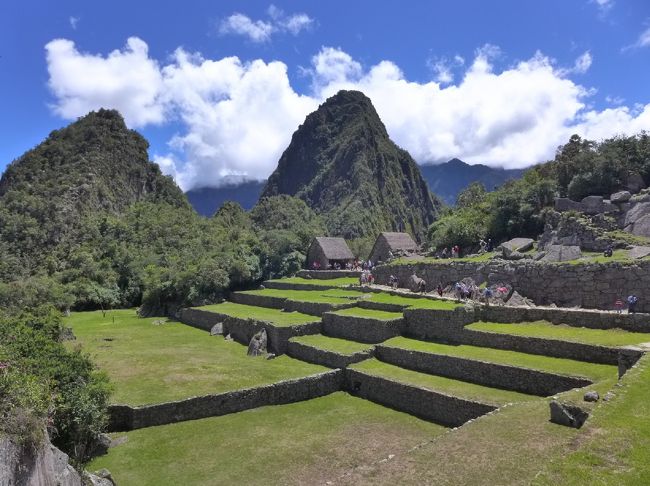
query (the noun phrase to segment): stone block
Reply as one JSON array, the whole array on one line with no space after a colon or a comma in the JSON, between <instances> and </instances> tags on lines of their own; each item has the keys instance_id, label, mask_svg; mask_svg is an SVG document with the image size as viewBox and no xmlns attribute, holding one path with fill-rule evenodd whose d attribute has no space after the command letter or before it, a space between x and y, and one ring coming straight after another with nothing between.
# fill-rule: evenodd
<instances>
[{"instance_id":1,"label":"stone block","mask_svg":"<svg viewBox=\"0 0 650 486\"><path fill-rule=\"evenodd\" d=\"M650 237L650 214L644 216L639 219L633 224L631 229L631 233L637 236Z\"/></svg>"},{"instance_id":2,"label":"stone block","mask_svg":"<svg viewBox=\"0 0 650 486\"><path fill-rule=\"evenodd\" d=\"M540 260L547 262L560 262L569 261L581 258L582 255L579 246L548 245L546 249L546 255Z\"/></svg>"},{"instance_id":3,"label":"stone block","mask_svg":"<svg viewBox=\"0 0 650 486\"><path fill-rule=\"evenodd\" d=\"M631 193L628 191L620 191L615 193L610 196L610 201L613 203L621 203L629 201L631 197Z\"/></svg>"},{"instance_id":4,"label":"stone block","mask_svg":"<svg viewBox=\"0 0 650 486\"><path fill-rule=\"evenodd\" d=\"M646 246L633 246L628 252L628 257L638 259L650 255L650 247Z\"/></svg>"},{"instance_id":5,"label":"stone block","mask_svg":"<svg viewBox=\"0 0 650 486\"><path fill-rule=\"evenodd\" d=\"M584 411L580 407L566 403L562 403L556 400L550 401L550 408L551 422L561 425L576 428L580 428L589 416L588 412Z\"/></svg>"},{"instance_id":6,"label":"stone block","mask_svg":"<svg viewBox=\"0 0 650 486\"><path fill-rule=\"evenodd\" d=\"M534 243L534 240L530 238L514 238L510 240L501 244L500 247L505 248L512 252L524 252L531 249Z\"/></svg>"},{"instance_id":7,"label":"stone block","mask_svg":"<svg viewBox=\"0 0 650 486\"><path fill-rule=\"evenodd\" d=\"M637 222L637 221L645 216L650 215L650 202L643 203L639 203L634 205L630 210L626 212L623 225L626 227Z\"/></svg>"}]
</instances>

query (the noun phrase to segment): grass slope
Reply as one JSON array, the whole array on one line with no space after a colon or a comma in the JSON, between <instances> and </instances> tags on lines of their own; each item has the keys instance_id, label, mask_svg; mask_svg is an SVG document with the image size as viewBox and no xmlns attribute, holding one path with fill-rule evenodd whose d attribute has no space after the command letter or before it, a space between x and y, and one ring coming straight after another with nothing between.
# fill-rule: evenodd
<instances>
[{"instance_id":1,"label":"grass slope","mask_svg":"<svg viewBox=\"0 0 650 486\"><path fill-rule=\"evenodd\" d=\"M290 277L281 279L271 280L271 281L275 282L296 283L310 285L314 287L331 287L329 286L345 287L351 285L356 285L359 283L359 279L354 277L343 277L331 279L308 279L300 277Z\"/></svg>"},{"instance_id":2,"label":"grass slope","mask_svg":"<svg viewBox=\"0 0 650 486\"><path fill-rule=\"evenodd\" d=\"M409 350L452 356L508 365L573 376L582 376L593 381L600 381L617 377L617 367L610 365L595 364L567 359L549 357L518 352L466 345L449 345L422 341L401 337L396 337L382 343L382 345Z\"/></svg>"},{"instance_id":3,"label":"grass slope","mask_svg":"<svg viewBox=\"0 0 650 486\"><path fill-rule=\"evenodd\" d=\"M405 383L461 398L497 405L502 405L509 402L518 402L537 399L533 396L511 391L502 390L443 377L408 370L379 361L373 358L350 366L350 368L370 374Z\"/></svg>"},{"instance_id":4,"label":"grass slope","mask_svg":"<svg viewBox=\"0 0 650 486\"><path fill-rule=\"evenodd\" d=\"M357 307L350 308L336 311L332 312L339 315L347 316L362 317L379 320L387 320L400 319L404 317L402 313L383 311L369 309L365 309Z\"/></svg>"},{"instance_id":5,"label":"grass slope","mask_svg":"<svg viewBox=\"0 0 650 486\"><path fill-rule=\"evenodd\" d=\"M130 432L126 443L110 449L108 455L99 457L87 467L91 470L107 467L119 485L214 485L325 484L326 480L335 479L360 464L368 464L393 454L399 454L443 434L447 429L339 392L328 396L294 404L261 408L225 416L148 428Z\"/></svg>"},{"instance_id":6,"label":"grass slope","mask_svg":"<svg viewBox=\"0 0 650 486\"><path fill-rule=\"evenodd\" d=\"M647 484L650 477L650 406L650 357L646 356L640 360L639 364L624 376L621 387L614 388L615 397L609 402L601 402L580 432L574 447L564 455L549 464L543 473L532 483L536 485L582 485L587 484L610 485L640 485Z\"/></svg>"},{"instance_id":7,"label":"grass slope","mask_svg":"<svg viewBox=\"0 0 650 486\"><path fill-rule=\"evenodd\" d=\"M158 319L137 317L134 310L109 311L104 319L101 312L90 312L74 313L64 322L74 330L77 340L70 343L71 346L81 345L82 349L91 355L100 368L107 371L115 388L111 402L135 405L161 402L261 385L322 372L325 368L282 356L270 361L246 356L246 347L219 337L212 337L206 332L175 322L167 322L161 325L152 324Z\"/></svg>"},{"instance_id":8,"label":"grass slope","mask_svg":"<svg viewBox=\"0 0 650 486\"><path fill-rule=\"evenodd\" d=\"M345 355L350 355L368 350L373 348L373 344L362 343L345 339L330 337L319 334L317 335L308 335L291 338L291 341L293 341L322 350L330 351Z\"/></svg>"},{"instance_id":9,"label":"grass slope","mask_svg":"<svg viewBox=\"0 0 650 486\"><path fill-rule=\"evenodd\" d=\"M290 326L319 321L319 318L297 312L284 312L280 310L234 303L230 302L223 302L223 303L197 307L198 310L209 311L245 319L252 319L269 322L278 326Z\"/></svg>"},{"instance_id":10,"label":"grass slope","mask_svg":"<svg viewBox=\"0 0 650 486\"><path fill-rule=\"evenodd\" d=\"M507 334L563 340L595 345L610 346L624 346L650 342L650 333L635 333L617 329L604 330L574 327L565 325L557 325L544 321L535 321L537 322L510 324L483 322L473 323L467 326L467 329Z\"/></svg>"},{"instance_id":11,"label":"grass slope","mask_svg":"<svg viewBox=\"0 0 650 486\"><path fill-rule=\"evenodd\" d=\"M290 290L265 288L267 289L254 290L241 292L247 294L282 298L291 300L304 302L323 303L340 304L349 303L359 298L363 295L361 292L349 290L339 289L307 290Z\"/></svg>"}]
</instances>

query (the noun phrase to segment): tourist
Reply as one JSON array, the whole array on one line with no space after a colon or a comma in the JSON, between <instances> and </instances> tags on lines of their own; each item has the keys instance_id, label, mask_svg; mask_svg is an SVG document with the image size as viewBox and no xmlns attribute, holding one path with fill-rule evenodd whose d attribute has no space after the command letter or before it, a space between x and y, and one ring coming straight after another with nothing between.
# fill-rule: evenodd
<instances>
[{"instance_id":1,"label":"tourist","mask_svg":"<svg viewBox=\"0 0 650 486\"><path fill-rule=\"evenodd\" d=\"M605 249L604 253L604 257L612 257L613 253L613 248L610 246L609 246Z\"/></svg>"},{"instance_id":2,"label":"tourist","mask_svg":"<svg viewBox=\"0 0 650 486\"><path fill-rule=\"evenodd\" d=\"M486 252L487 243L482 239L480 239L479 242L479 254L482 254Z\"/></svg>"},{"instance_id":3,"label":"tourist","mask_svg":"<svg viewBox=\"0 0 650 486\"><path fill-rule=\"evenodd\" d=\"M447 247L445 247L442 251L441 257L445 259L449 257L449 251Z\"/></svg>"},{"instance_id":4,"label":"tourist","mask_svg":"<svg viewBox=\"0 0 650 486\"><path fill-rule=\"evenodd\" d=\"M638 302L638 298L635 294L631 294L627 299L628 305L628 313L630 314L634 314L636 309L636 306Z\"/></svg>"},{"instance_id":5,"label":"tourist","mask_svg":"<svg viewBox=\"0 0 650 486\"><path fill-rule=\"evenodd\" d=\"M491 299L493 295L493 292L491 288L490 287L486 287L484 290L483 294L486 306L489 306L490 301L490 297Z\"/></svg>"},{"instance_id":6,"label":"tourist","mask_svg":"<svg viewBox=\"0 0 650 486\"><path fill-rule=\"evenodd\" d=\"M443 288L441 283L439 283L436 289L439 296L442 297L443 295Z\"/></svg>"},{"instance_id":7,"label":"tourist","mask_svg":"<svg viewBox=\"0 0 650 486\"><path fill-rule=\"evenodd\" d=\"M486 248L487 252L491 252L493 248L492 243L492 241L489 237L486 244Z\"/></svg>"},{"instance_id":8,"label":"tourist","mask_svg":"<svg viewBox=\"0 0 650 486\"><path fill-rule=\"evenodd\" d=\"M395 275L390 275L389 280L389 284L391 288L396 289L397 289L398 283L397 277L393 276Z\"/></svg>"},{"instance_id":9,"label":"tourist","mask_svg":"<svg viewBox=\"0 0 650 486\"><path fill-rule=\"evenodd\" d=\"M623 305L624 305L622 300L620 298L617 298L616 302L615 300L615 307L617 314L621 314L622 313Z\"/></svg>"}]
</instances>

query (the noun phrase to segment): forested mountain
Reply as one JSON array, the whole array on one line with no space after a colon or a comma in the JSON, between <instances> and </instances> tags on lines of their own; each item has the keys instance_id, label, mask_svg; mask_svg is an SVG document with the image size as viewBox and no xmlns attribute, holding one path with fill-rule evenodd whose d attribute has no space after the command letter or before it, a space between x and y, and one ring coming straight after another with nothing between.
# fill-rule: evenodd
<instances>
[{"instance_id":1,"label":"forested mountain","mask_svg":"<svg viewBox=\"0 0 650 486\"><path fill-rule=\"evenodd\" d=\"M443 200L447 205L455 205L458 194L472 182L480 182L488 191L492 191L508 180L517 179L521 177L525 169L510 169L494 168L480 164L470 165L455 158L445 163L437 165L421 165L420 169L423 177L427 182L431 191Z\"/></svg>"},{"instance_id":2,"label":"forested mountain","mask_svg":"<svg viewBox=\"0 0 650 486\"><path fill-rule=\"evenodd\" d=\"M289 146L282 155L277 168L270 177L261 197L285 194L301 198L312 209L322 216L330 234L348 238L375 237L379 232L389 230L405 230L422 240L428 226L436 218L437 204L432 197L417 165L408 153L401 149L390 140L384 126L369 99L358 91L341 91L321 105L315 112L311 113L293 135Z\"/></svg>"}]
</instances>

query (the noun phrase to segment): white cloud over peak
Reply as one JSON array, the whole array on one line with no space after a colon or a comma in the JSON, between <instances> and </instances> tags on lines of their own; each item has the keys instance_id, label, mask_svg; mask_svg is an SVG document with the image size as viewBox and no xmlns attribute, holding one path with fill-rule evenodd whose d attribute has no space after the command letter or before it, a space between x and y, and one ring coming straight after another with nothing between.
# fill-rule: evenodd
<instances>
[{"instance_id":1,"label":"white cloud over peak","mask_svg":"<svg viewBox=\"0 0 650 486\"><path fill-rule=\"evenodd\" d=\"M290 15L286 15L284 11L271 4L267 11L269 18L268 20L253 20L249 17L241 13L235 13L222 20L219 25L219 33L241 35L248 37L252 42L261 43L270 41L273 34L280 32L287 32L295 36L313 25L314 20L304 13L298 13Z\"/></svg>"},{"instance_id":2,"label":"white cloud over peak","mask_svg":"<svg viewBox=\"0 0 650 486\"><path fill-rule=\"evenodd\" d=\"M593 91L573 82L551 59L540 53L500 70L493 64L500 51L492 46L479 48L456 82L411 82L394 62L385 60L367 68L340 48L324 47L314 55L306 74L311 77L311 93L299 94L290 84L286 65L280 61L266 62L259 59L247 62L235 57L212 60L179 48L163 67L149 57L145 42L132 37L123 50L101 56L79 52L71 41L58 39L46 45L50 87L55 99L53 110L64 118L73 119L99 107L117 108L125 115L128 125L136 127L159 123L174 123L180 131L169 140L167 153L154 153L154 159L185 188L217 185L231 179L264 179L272 172L297 127L318 104L341 89L357 89L369 96L393 139L421 162L442 162L456 156L470 163L486 163L493 166L522 167L552 158L558 145L565 143L573 132L593 139L650 129L650 105L635 107L618 106L599 111L585 107ZM592 56L587 52L578 58L573 69L588 69Z\"/></svg>"}]
</instances>

